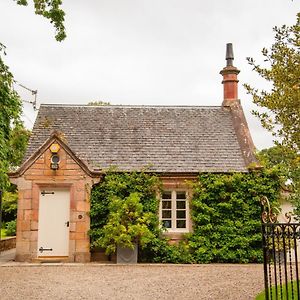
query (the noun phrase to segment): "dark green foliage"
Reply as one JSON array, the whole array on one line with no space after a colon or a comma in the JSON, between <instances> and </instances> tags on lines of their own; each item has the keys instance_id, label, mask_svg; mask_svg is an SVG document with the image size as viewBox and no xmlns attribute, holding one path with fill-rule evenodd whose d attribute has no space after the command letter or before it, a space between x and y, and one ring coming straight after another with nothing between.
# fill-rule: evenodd
<instances>
[{"instance_id":1,"label":"dark green foliage","mask_svg":"<svg viewBox=\"0 0 300 300\"><path fill-rule=\"evenodd\" d=\"M109 207L114 199L125 199L136 193L139 195L141 203L143 207L143 211L149 213L147 216L150 217L150 222L148 222L148 228L152 234L146 234L148 238L151 235L151 239L147 239L147 242L139 250L139 262L146 262L181 263L190 263L194 261L189 251L189 247L187 242L182 242L177 246L173 245L169 245L167 240L162 235L162 231L159 227L158 213L159 203L157 194L160 190L161 183L157 176L143 172L119 173L111 171L105 175L101 183L93 187L91 198L91 228L90 232L92 248L102 245L101 240L104 236L104 227L109 223Z\"/></svg>"},{"instance_id":2,"label":"dark green foliage","mask_svg":"<svg viewBox=\"0 0 300 300\"><path fill-rule=\"evenodd\" d=\"M6 231L6 236L15 236L16 234L16 220L13 220L11 221L7 223L6 223L5 227Z\"/></svg>"},{"instance_id":3,"label":"dark green foliage","mask_svg":"<svg viewBox=\"0 0 300 300\"><path fill-rule=\"evenodd\" d=\"M159 230L157 193L159 189L159 181L157 177L151 174L134 172L128 173L107 172L101 183L93 188L91 199L91 228L90 232L92 247L98 246L103 234L103 228L108 223L109 207L112 200L117 198L125 199L134 193L138 193L144 212L152 212L152 219L148 227L153 234L151 240L148 240L144 248L139 251L139 262L176 263L243 262L262 262L260 219L260 198L264 195L268 197L271 203L275 203L279 196L280 182L276 169L265 170L242 174L238 173L226 174L200 174L197 181L193 184L194 194L191 204L191 212L194 228L193 233L187 234L186 239L177 245L170 245L167 240L163 237L161 228Z\"/></svg>"},{"instance_id":4,"label":"dark green foliage","mask_svg":"<svg viewBox=\"0 0 300 300\"><path fill-rule=\"evenodd\" d=\"M159 180L155 175L143 172L121 173L109 171L104 177L101 183L95 186L92 191L91 198L91 209L90 213L91 219L91 227L90 234L92 247L97 246L97 240L99 240L103 234L103 227L108 223L109 205L114 198L126 199L133 193L138 193L140 197L140 202L143 206L143 211L153 213L152 219L149 225L150 230L154 232L158 230L158 208L159 202L156 196L156 193L159 188Z\"/></svg>"},{"instance_id":5,"label":"dark green foliage","mask_svg":"<svg viewBox=\"0 0 300 300\"><path fill-rule=\"evenodd\" d=\"M4 223L12 221L16 219L17 215L17 207L18 195L16 191L11 191L9 192L7 191L3 193L2 206L2 220Z\"/></svg>"},{"instance_id":6,"label":"dark green foliage","mask_svg":"<svg viewBox=\"0 0 300 300\"><path fill-rule=\"evenodd\" d=\"M197 183L194 184L194 196L192 202L192 218L194 226L194 231L189 238L189 242L195 261L203 263L212 262L232 262L230 263L262 262L260 220L260 199L262 195L267 196L272 204L277 201L279 196L280 185L277 173L273 170L263 170L265 171L253 172L246 174L237 173L229 174L203 174L199 175Z\"/></svg>"},{"instance_id":7,"label":"dark green foliage","mask_svg":"<svg viewBox=\"0 0 300 300\"><path fill-rule=\"evenodd\" d=\"M300 111L299 107L300 89L300 84L299 80L300 76L300 12L298 12L295 25L289 26L274 27L274 41L271 47L262 49L262 54L263 64L258 63L252 58L248 58L249 63L257 74L268 83L269 88L266 90L261 90L248 85L244 85L248 93L253 96L253 102L264 109L253 113L260 119L262 126L269 130L278 140L281 144L289 147L297 152L300 150Z\"/></svg>"},{"instance_id":8,"label":"dark green foliage","mask_svg":"<svg viewBox=\"0 0 300 300\"><path fill-rule=\"evenodd\" d=\"M57 41L61 41L65 39L66 35L64 23L65 13L61 8L62 4L62 0L33 0L34 6L34 10L35 14L40 15L49 20L56 30L56 34L55 37ZM28 0L15 0L19 6L20 5L27 6L28 4Z\"/></svg>"},{"instance_id":9,"label":"dark green foliage","mask_svg":"<svg viewBox=\"0 0 300 300\"><path fill-rule=\"evenodd\" d=\"M17 126L21 123L20 119L21 109L21 102L19 97L13 88L14 79L12 74L9 69L5 64L2 58L2 55L5 55L5 46L0 43L0 189L2 190L9 185L8 180L7 172L9 167L12 150L10 145L13 128Z\"/></svg>"},{"instance_id":10,"label":"dark green foliage","mask_svg":"<svg viewBox=\"0 0 300 300\"><path fill-rule=\"evenodd\" d=\"M18 123L17 125L12 128L10 136L9 145L10 149L11 149L8 156L9 164L10 168L13 169L17 167L21 164L24 157L27 146L30 136L31 132L24 127L23 123Z\"/></svg>"},{"instance_id":11,"label":"dark green foliage","mask_svg":"<svg viewBox=\"0 0 300 300\"><path fill-rule=\"evenodd\" d=\"M258 156L262 164L268 168L277 168L280 175L282 187L287 191L289 195L287 199L292 203L295 208L294 213L299 221L300 217L300 152L298 153L293 149L280 145L276 145L276 146L266 149L261 150L258 154Z\"/></svg>"},{"instance_id":12,"label":"dark green foliage","mask_svg":"<svg viewBox=\"0 0 300 300\"><path fill-rule=\"evenodd\" d=\"M20 118L22 110L22 103L20 97L14 89L14 83L15 81L13 75L4 61L4 57L6 54L6 47L0 41L0 190L4 190L8 188L9 184L7 173L10 168L13 167L19 166L26 148L29 136L29 132L24 128L23 123ZM61 8L62 4L62 0L33 0L35 14L40 15L49 20L53 25L56 30L56 40L60 41L64 40L66 36L64 24L64 19L65 13ZM18 5L28 5L28 0L15 0Z\"/></svg>"},{"instance_id":13,"label":"dark green foliage","mask_svg":"<svg viewBox=\"0 0 300 300\"><path fill-rule=\"evenodd\" d=\"M140 201L140 194L135 192L124 198L114 197L110 202L108 207L109 211L108 220L107 224L102 229L102 237L93 243L106 249L106 254L115 253L118 246L134 249L136 243L143 249L155 236L148 227L151 224L152 220L156 218L157 214L150 212L146 212L143 210L143 206Z\"/></svg>"},{"instance_id":14,"label":"dark green foliage","mask_svg":"<svg viewBox=\"0 0 300 300\"><path fill-rule=\"evenodd\" d=\"M167 239L159 236L155 236L155 238L149 243L148 243L146 247L139 252L139 262L166 263L173 263L177 264L182 263L180 264L194 263L195 260L190 250L190 247L188 241L184 240L177 245L170 245Z\"/></svg>"},{"instance_id":15,"label":"dark green foliage","mask_svg":"<svg viewBox=\"0 0 300 300\"><path fill-rule=\"evenodd\" d=\"M274 167L278 168L280 172L280 176L282 177L282 184L285 185L286 181L290 181L289 186L290 190L294 191L300 183L300 153L298 153L293 149L288 148L281 145L277 145L270 148L261 150L258 154L258 157L261 163L267 168L274 168Z\"/></svg>"}]
</instances>

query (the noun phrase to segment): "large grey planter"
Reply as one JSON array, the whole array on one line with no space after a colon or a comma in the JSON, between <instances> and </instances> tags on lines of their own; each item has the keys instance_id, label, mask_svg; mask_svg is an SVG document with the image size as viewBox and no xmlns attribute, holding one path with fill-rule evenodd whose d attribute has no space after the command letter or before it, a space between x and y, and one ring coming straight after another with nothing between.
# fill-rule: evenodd
<instances>
[{"instance_id":1,"label":"large grey planter","mask_svg":"<svg viewBox=\"0 0 300 300\"><path fill-rule=\"evenodd\" d=\"M124 248L120 246L117 246L117 263L120 264L135 264L137 263L138 251L138 247L136 243L134 249L128 248Z\"/></svg>"}]
</instances>

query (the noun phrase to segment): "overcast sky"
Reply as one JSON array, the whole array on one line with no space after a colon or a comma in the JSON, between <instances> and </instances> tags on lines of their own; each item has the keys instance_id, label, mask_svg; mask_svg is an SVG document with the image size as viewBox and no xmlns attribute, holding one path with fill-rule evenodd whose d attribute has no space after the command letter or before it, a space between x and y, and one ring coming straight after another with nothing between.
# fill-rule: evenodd
<instances>
[{"instance_id":1,"label":"overcast sky","mask_svg":"<svg viewBox=\"0 0 300 300\"><path fill-rule=\"evenodd\" d=\"M196 0L65 0L63 5L66 15L67 40L60 43L55 41L53 28L46 19L34 15L32 7L20 7L12 0L0 0L0 41L7 46L7 55L5 59L17 81L31 89L38 89L38 103L58 103L81 104L97 100L108 101L113 104L166 105L221 105L223 97L220 71L225 65L225 45L229 42L233 42L235 58L234 64L241 70L239 93L255 144L259 149L271 146L271 136L259 126L259 122L250 114L254 107L250 96L246 94L242 84L249 83L256 87L266 87L265 83L251 69L245 58L251 56L261 61L262 57L260 52L262 48L271 46L274 36L272 29L275 25L294 25L299 7L299 0L290 1L286 0L212 0L208 1ZM31 127L36 117L30 105L24 104L25 119L27 126ZM33 100L33 96L25 90L17 88L24 100Z\"/></svg>"}]
</instances>

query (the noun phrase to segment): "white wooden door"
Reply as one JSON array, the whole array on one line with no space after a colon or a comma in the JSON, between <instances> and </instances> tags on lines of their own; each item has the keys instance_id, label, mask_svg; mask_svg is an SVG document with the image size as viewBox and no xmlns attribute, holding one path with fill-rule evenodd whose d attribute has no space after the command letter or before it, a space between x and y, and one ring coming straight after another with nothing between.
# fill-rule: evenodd
<instances>
[{"instance_id":1,"label":"white wooden door","mask_svg":"<svg viewBox=\"0 0 300 300\"><path fill-rule=\"evenodd\" d=\"M53 256L68 256L69 248L69 228L70 206L70 194L69 190L63 189L53 189L50 188L40 191L39 206L39 213L38 236L38 257Z\"/></svg>"}]
</instances>

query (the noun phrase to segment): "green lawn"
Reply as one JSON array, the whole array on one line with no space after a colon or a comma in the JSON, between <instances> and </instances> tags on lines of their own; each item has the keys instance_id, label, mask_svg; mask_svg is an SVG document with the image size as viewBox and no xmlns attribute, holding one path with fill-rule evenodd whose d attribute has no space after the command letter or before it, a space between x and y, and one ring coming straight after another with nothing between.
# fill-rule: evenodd
<instances>
[{"instance_id":1,"label":"green lawn","mask_svg":"<svg viewBox=\"0 0 300 300\"><path fill-rule=\"evenodd\" d=\"M292 291L291 283L292 282L288 283L288 289L289 299L286 298L286 287L284 284L283 289L283 296L284 297L280 298L280 294L279 285L278 288L278 296L280 299L287 300L291 299ZM265 298L265 291L264 291L257 295L256 300L264 300ZM296 280L295 282L294 280L293 285L294 298L297 299L297 291ZM275 287L272 287L272 291L273 299L275 299L276 298Z\"/></svg>"},{"instance_id":2,"label":"green lawn","mask_svg":"<svg viewBox=\"0 0 300 300\"><path fill-rule=\"evenodd\" d=\"M6 237L6 229L1 229L1 238Z\"/></svg>"}]
</instances>

